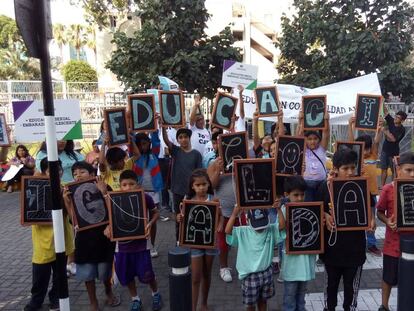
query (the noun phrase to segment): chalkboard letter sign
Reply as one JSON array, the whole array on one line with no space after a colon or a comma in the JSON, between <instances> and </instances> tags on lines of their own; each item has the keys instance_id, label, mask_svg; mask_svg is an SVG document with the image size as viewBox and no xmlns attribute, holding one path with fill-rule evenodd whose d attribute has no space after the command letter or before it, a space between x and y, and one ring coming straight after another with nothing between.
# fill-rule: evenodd
<instances>
[{"instance_id":1,"label":"chalkboard letter sign","mask_svg":"<svg viewBox=\"0 0 414 311\"><path fill-rule=\"evenodd\" d=\"M310 96L302 96L302 110L304 114L304 130L321 130L325 129L327 125L325 121L325 116L327 113L327 101L325 95L314 95Z\"/></svg>"},{"instance_id":2,"label":"chalkboard letter sign","mask_svg":"<svg viewBox=\"0 0 414 311\"><path fill-rule=\"evenodd\" d=\"M129 137L127 121L126 114L126 108L114 108L112 109L105 109L104 113L106 128L106 132L109 138L109 145L112 146L120 145L129 143Z\"/></svg>"},{"instance_id":3,"label":"chalkboard letter sign","mask_svg":"<svg viewBox=\"0 0 414 311\"><path fill-rule=\"evenodd\" d=\"M370 225L371 215L370 202L367 183L367 178L356 177L354 178L334 179L331 184L330 189L332 196L334 215L336 226L338 231L349 231L364 230L368 229Z\"/></svg>"},{"instance_id":4,"label":"chalkboard letter sign","mask_svg":"<svg viewBox=\"0 0 414 311\"><path fill-rule=\"evenodd\" d=\"M214 248L216 245L216 230L219 218L218 207L218 202L210 201L203 201L183 200L183 210L184 218L180 225L180 246L205 249Z\"/></svg>"},{"instance_id":5,"label":"chalkboard letter sign","mask_svg":"<svg viewBox=\"0 0 414 311\"><path fill-rule=\"evenodd\" d=\"M212 124L220 128L227 130L231 130L231 121L233 116L234 116L237 103L238 99L227 94L226 93L218 92L215 99L214 107L212 117Z\"/></svg>"},{"instance_id":6,"label":"chalkboard letter sign","mask_svg":"<svg viewBox=\"0 0 414 311\"><path fill-rule=\"evenodd\" d=\"M111 240L114 241L141 239L145 238L145 228L148 222L147 219L148 216L145 201L144 192L140 190L138 191L126 191L110 192L111 204L109 208L109 217L111 232Z\"/></svg>"},{"instance_id":7,"label":"chalkboard letter sign","mask_svg":"<svg viewBox=\"0 0 414 311\"><path fill-rule=\"evenodd\" d=\"M234 160L234 169L236 185L236 197L238 206L242 208L271 208L274 203L275 197L275 160L271 158L269 159L250 159Z\"/></svg>"},{"instance_id":8,"label":"chalkboard letter sign","mask_svg":"<svg viewBox=\"0 0 414 311\"><path fill-rule=\"evenodd\" d=\"M299 202L297 203L288 203L286 206L286 230L287 234L286 241L286 254L319 254L324 252L324 241L323 218L323 202Z\"/></svg>"},{"instance_id":9,"label":"chalkboard letter sign","mask_svg":"<svg viewBox=\"0 0 414 311\"><path fill-rule=\"evenodd\" d=\"M50 189L50 183L49 178L43 177L23 176L21 180L22 185L22 189L20 197L21 213L21 225L46 224L52 224L52 203Z\"/></svg>"},{"instance_id":10,"label":"chalkboard letter sign","mask_svg":"<svg viewBox=\"0 0 414 311\"><path fill-rule=\"evenodd\" d=\"M70 191L74 209L74 219L79 231L103 225L108 223L108 213L104 197L96 185L96 178L92 178L84 181L76 182L66 184Z\"/></svg>"},{"instance_id":11,"label":"chalkboard letter sign","mask_svg":"<svg viewBox=\"0 0 414 311\"><path fill-rule=\"evenodd\" d=\"M254 91L257 107L259 112L259 116L272 116L281 114L280 103L276 86L270 87L264 87L256 88Z\"/></svg>"},{"instance_id":12,"label":"chalkboard letter sign","mask_svg":"<svg viewBox=\"0 0 414 311\"><path fill-rule=\"evenodd\" d=\"M7 129L7 126L5 114L1 113L0 116L0 146L11 146L11 144L9 136Z\"/></svg>"},{"instance_id":13,"label":"chalkboard letter sign","mask_svg":"<svg viewBox=\"0 0 414 311\"><path fill-rule=\"evenodd\" d=\"M178 91L159 91L160 110L161 116L163 122L163 126L168 127L181 127L185 126L184 109L184 98L182 92Z\"/></svg>"},{"instance_id":14,"label":"chalkboard letter sign","mask_svg":"<svg viewBox=\"0 0 414 311\"><path fill-rule=\"evenodd\" d=\"M365 143L356 141L351 142L341 141L337 141L336 144L336 150L349 149L354 150L357 154L358 155L357 162L357 176L361 176L362 172L363 163L364 159L363 154L364 156L364 147Z\"/></svg>"},{"instance_id":15,"label":"chalkboard letter sign","mask_svg":"<svg viewBox=\"0 0 414 311\"><path fill-rule=\"evenodd\" d=\"M357 95L355 129L368 130L376 131L378 124L380 113L382 98L381 96L373 95L359 94Z\"/></svg>"},{"instance_id":16,"label":"chalkboard letter sign","mask_svg":"<svg viewBox=\"0 0 414 311\"><path fill-rule=\"evenodd\" d=\"M394 179L394 203L395 201L394 211L396 211L396 217L397 227L399 231L414 231L414 180L410 179Z\"/></svg>"},{"instance_id":17,"label":"chalkboard letter sign","mask_svg":"<svg viewBox=\"0 0 414 311\"><path fill-rule=\"evenodd\" d=\"M238 132L234 133L226 134L219 135L218 146L219 155L223 160L223 174L231 174L233 171L233 161L237 159L244 159L248 158L248 145L247 132Z\"/></svg>"},{"instance_id":18,"label":"chalkboard letter sign","mask_svg":"<svg viewBox=\"0 0 414 311\"><path fill-rule=\"evenodd\" d=\"M304 137L286 136L279 136L277 144L277 154L276 169L276 173L280 175L303 175L304 159L304 151L305 141Z\"/></svg>"},{"instance_id":19,"label":"chalkboard letter sign","mask_svg":"<svg viewBox=\"0 0 414 311\"><path fill-rule=\"evenodd\" d=\"M129 110L131 113L131 123L130 121L132 131L137 132L148 132L156 130L155 113L155 100L153 94L137 94L128 96L128 100Z\"/></svg>"}]
</instances>

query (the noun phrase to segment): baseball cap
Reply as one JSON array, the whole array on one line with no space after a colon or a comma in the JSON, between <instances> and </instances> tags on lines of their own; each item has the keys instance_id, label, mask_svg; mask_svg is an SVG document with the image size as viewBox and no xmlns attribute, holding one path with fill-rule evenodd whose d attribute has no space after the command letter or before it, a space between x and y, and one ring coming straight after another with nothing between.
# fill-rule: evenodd
<instances>
[{"instance_id":1,"label":"baseball cap","mask_svg":"<svg viewBox=\"0 0 414 311\"><path fill-rule=\"evenodd\" d=\"M261 230L266 228L270 225L269 224L268 210L264 209L252 209L248 211L248 212L249 225L255 230Z\"/></svg>"}]
</instances>

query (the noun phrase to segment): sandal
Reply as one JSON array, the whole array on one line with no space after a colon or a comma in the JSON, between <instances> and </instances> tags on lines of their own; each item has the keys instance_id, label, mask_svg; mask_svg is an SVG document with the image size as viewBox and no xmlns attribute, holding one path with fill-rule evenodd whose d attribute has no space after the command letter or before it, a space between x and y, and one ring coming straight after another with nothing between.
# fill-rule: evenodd
<instances>
[{"instance_id":1,"label":"sandal","mask_svg":"<svg viewBox=\"0 0 414 311\"><path fill-rule=\"evenodd\" d=\"M113 297L111 302L108 300L107 299L105 305L112 307L116 307L120 305L121 304L121 300L119 295L117 295L113 294Z\"/></svg>"}]
</instances>

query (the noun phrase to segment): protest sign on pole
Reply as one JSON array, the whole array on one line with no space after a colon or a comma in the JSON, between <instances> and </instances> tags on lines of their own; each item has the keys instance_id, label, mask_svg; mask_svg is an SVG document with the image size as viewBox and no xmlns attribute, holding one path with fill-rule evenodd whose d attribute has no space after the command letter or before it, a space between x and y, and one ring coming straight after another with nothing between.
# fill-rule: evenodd
<instances>
[{"instance_id":1,"label":"protest sign on pole","mask_svg":"<svg viewBox=\"0 0 414 311\"><path fill-rule=\"evenodd\" d=\"M252 90L256 88L257 84L258 66L251 65L237 62L230 60L224 60L223 68L222 81L222 86L237 88L238 85L242 85L245 89Z\"/></svg>"}]
</instances>

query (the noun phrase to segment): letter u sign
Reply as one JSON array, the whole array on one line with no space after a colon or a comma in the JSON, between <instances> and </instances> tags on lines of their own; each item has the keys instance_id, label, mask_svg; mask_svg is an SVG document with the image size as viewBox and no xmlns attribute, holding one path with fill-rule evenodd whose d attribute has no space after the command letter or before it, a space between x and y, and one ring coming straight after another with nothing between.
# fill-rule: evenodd
<instances>
[{"instance_id":1,"label":"letter u sign","mask_svg":"<svg viewBox=\"0 0 414 311\"><path fill-rule=\"evenodd\" d=\"M184 112L184 99L181 91L160 91L159 93L160 105L160 109L161 115L163 122L163 126L178 127L182 127L185 125Z\"/></svg>"}]
</instances>

